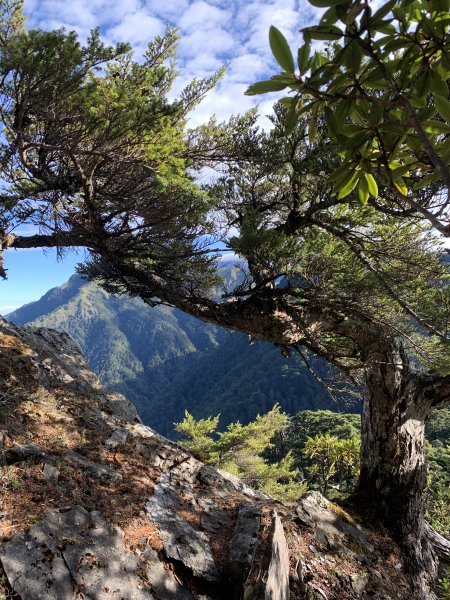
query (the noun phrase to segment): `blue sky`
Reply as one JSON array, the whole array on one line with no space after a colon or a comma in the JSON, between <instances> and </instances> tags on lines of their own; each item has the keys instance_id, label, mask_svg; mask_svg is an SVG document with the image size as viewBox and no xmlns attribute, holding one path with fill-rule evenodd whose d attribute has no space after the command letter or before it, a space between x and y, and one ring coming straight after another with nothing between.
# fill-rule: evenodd
<instances>
[{"instance_id":1,"label":"blue sky","mask_svg":"<svg viewBox=\"0 0 450 600\"><path fill-rule=\"evenodd\" d=\"M148 40L164 32L166 24L178 27L182 36L178 51L180 76L174 88L174 94L193 78L207 76L225 63L230 64L225 77L193 113L190 125L195 126L205 121L214 113L221 121L233 114L244 112L259 103L261 115L270 113L274 97L270 95L254 98L244 96L245 90L250 83L263 79L276 70L268 43L268 31L271 24L281 29L294 48L302 42L298 30L317 18L317 11L305 0L278 0L274 1L250 0L232 0L225 2L218 0L90 0L25 0L25 13L28 17L27 26L48 29L64 27L78 32L81 38L86 38L90 30L98 25L106 42L130 41L138 54L144 50ZM15 308L39 298L50 288L66 282L83 256L68 254L63 262L57 262L54 251L29 250L19 251L10 250L5 253L5 261L9 280L0 283L0 314L6 314Z\"/></svg>"}]
</instances>

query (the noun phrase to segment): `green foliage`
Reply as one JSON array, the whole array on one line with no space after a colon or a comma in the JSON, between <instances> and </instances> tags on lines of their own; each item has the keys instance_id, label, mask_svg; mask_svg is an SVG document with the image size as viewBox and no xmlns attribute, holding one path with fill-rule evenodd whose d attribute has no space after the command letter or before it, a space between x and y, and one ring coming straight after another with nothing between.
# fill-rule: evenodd
<instances>
[{"instance_id":1,"label":"green foliage","mask_svg":"<svg viewBox=\"0 0 450 600\"><path fill-rule=\"evenodd\" d=\"M279 405L275 405L272 410L263 415L258 415L254 421L245 426L238 422L230 424L224 432L215 433L220 416L196 420L186 411L184 421L175 424L175 430L186 437L181 443L202 460L238 476L248 485L288 502L297 500L306 490L306 485L297 482L298 473L294 466L294 456L288 452L280 461L271 463L263 458L264 451L274 446L272 440L276 434L287 428L289 421L287 415L281 412ZM209 435L216 433L216 437Z\"/></svg>"},{"instance_id":2,"label":"green foliage","mask_svg":"<svg viewBox=\"0 0 450 600\"><path fill-rule=\"evenodd\" d=\"M447 537L450 536L450 444L448 436L439 437L439 431L432 431L433 442L427 444L426 450L428 465L428 483L426 492L427 502L427 517L431 524L438 532Z\"/></svg>"},{"instance_id":3,"label":"green foliage","mask_svg":"<svg viewBox=\"0 0 450 600\"><path fill-rule=\"evenodd\" d=\"M445 334L450 323L448 266L441 261L441 248L435 234L415 221L385 212L372 202L362 203L354 195L350 200L333 196L332 185L326 178L339 164L335 144L322 138L324 126L319 120L316 140L312 142L307 135L308 123L302 118L287 138L284 134L284 123L288 110L281 103L276 106L272 119L274 127L268 132L250 131L244 149L256 146L257 150L225 166L225 175L210 186L209 192L225 210L227 218L239 232L229 240L229 246L247 260L246 280L236 290L236 299L259 296L263 306L268 294L282 298L291 323L303 328L305 315L334 315L337 321L344 318L353 323L363 315L374 325L391 327L395 336L404 334L403 341L420 362L445 374L449 368L448 341ZM355 343L355 335L344 335L321 326L305 334L306 345L347 371L359 364L366 350ZM367 191L377 183L367 176ZM391 194L389 201L397 201Z\"/></svg>"},{"instance_id":4,"label":"green foliage","mask_svg":"<svg viewBox=\"0 0 450 600\"><path fill-rule=\"evenodd\" d=\"M270 42L273 54L284 71L270 80L295 92L283 100L289 108L285 126L291 131L297 119L304 115L309 117L309 136L313 139L317 117L324 116L330 137L336 142L343 164L329 177L339 198L345 198L357 187L362 204L379 195L376 179L383 188L388 187L404 202L419 201L416 190L435 184L450 187L448 139L450 110L448 79L450 72L449 1L408 0L401 3L389 0L374 11L369 4L357 0L310 0L312 5L327 9L318 24L302 29L304 42L298 50L298 72L291 66L292 54L282 33L274 27L270 28ZM327 50L320 48L310 54L311 40L329 40ZM440 222L422 202L426 215L435 226ZM255 83L248 89L247 94L264 93Z\"/></svg>"},{"instance_id":5,"label":"green foliage","mask_svg":"<svg viewBox=\"0 0 450 600\"><path fill-rule=\"evenodd\" d=\"M164 306L151 308L137 298L115 297L94 284L82 281L77 275L64 285L49 291L38 301L23 307L8 315L8 319L17 324L49 327L68 332L80 346L91 368L100 375L103 384L108 388L121 392L134 402L143 421L164 435L173 437L173 422L182 420L185 408L197 418L221 412L221 429L237 419L244 424L254 420L257 414L268 411L278 400L283 411L292 415L303 409L329 408L334 405L326 392L312 377L296 356L285 358L277 348L263 342L248 343L248 339L242 334L228 332L200 321L175 309ZM234 285L238 271L229 265L221 271L229 284ZM325 372L323 364L317 364L318 373Z\"/></svg>"},{"instance_id":6,"label":"green foliage","mask_svg":"<svg viewBox=\"0 0 450 600\"><path fill-rule=\"evenodd\" d=\"M209 434L215 433L219 422L220 415L203 419L195 420L193 416L186 410L184 420L174 425L174 430L181 434L183 445L201 460L208 463L213 460L216 454L216 450L214 440Z\"/></svg>"},{"instance_id":7,"label":"green foliage","mask_svg":"<svg viewBox=\"0 0 450 600\"><path fill-rule=\"evenodd\" d=\"M357 437L343 440L328 434L319 436L317 435L313 438L308 438L305 444L304 451L305 457L311 459L313 463L309 469L309 476L314 479L317 479L321 493L326 496L332 480L337 481L337 488L340 489L344 480L348 486L357 476L359 468L359 453L360 441Z\"/></svg>"},{"instance_id":8,"label":"green foliage","mask_svg":"<svg viewBox=\"0 0 450 600\"><path fill-rule=\"evenodd\" d=\"M437 587L437 591L439 600L450 600L450 569L447 565L447 567L442 567L442 570L445 574L438 578Z\"/></svg>"}]
</instances>

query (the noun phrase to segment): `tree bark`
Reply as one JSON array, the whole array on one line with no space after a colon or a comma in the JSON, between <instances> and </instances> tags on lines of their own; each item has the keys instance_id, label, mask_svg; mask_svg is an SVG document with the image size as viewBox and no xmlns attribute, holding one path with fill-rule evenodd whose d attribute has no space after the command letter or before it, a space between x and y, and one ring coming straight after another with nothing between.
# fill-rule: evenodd
<instances>
[{"instance_id":1,"label":"tree bark","mask_svg":"<svg viewBox=\"0 0 450 600\"><path fill-rule=\"evenodd\" d=\"M401 544L405 556L406 568L414 575L417 597L424 600L430 600L437 572L437 557L431 544L425 520L425 490L427 478L427 470L424 449L424 439L425 421L432 409L432 403L426 400L420 375L411 372L408 359L400 346L392 343L392 347L376 352L370 359L366 375L366 390L363 404L361 462L359 493L366 501L372 516L380 519Z\"/></svg>"}]
</instances>

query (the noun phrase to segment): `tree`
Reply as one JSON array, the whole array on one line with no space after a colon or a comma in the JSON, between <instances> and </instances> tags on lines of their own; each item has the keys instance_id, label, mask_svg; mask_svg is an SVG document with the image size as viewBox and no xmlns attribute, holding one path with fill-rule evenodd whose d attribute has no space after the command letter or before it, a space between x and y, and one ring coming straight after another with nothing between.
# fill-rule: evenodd
<instances>
[{"instance_id":1,"label":"tree","mask_svg":"<svg viewBox=\"0 0 450 600\"><path fill-rule=\"evenodd\" d=\"M185 437L180 442L203 461L237 475L248 485L285 501L292 502L299 499L306 490L306 485L298 482L299 474L293 465L294 459L289 452L277 462L269 462L263 456L266 451L273 447L273 437L287 428L289 420L286 414L281 412L279 405L275 405L270 411L263 415L258 415L255 420L244 426L239 422L232 423L222 432L217 432L219 416L196 420L186 410L184 421L175 424L175 430ZM215 439L207 434L215 435Z\"/></svg>"},{"instance_id":2,"label":"tree","mask_svg":"<svg viewBox=\"0 0 450 600\"><path fill-rule=\"evenodd\" d=\"M254 112L222 125L212 122L185 136L182 129L189 110L215 81L191 83L178 101L168 102L166 95L174 76L168 63L175 42L173 32L151 43L143 64L134 62L127 48L105 49L94 32L86 47L80 47L74 34L22 30L12 18L4 21L0 55L2 120L4 124L2 214L3 248L85 246L91 257L83 272L110 290L139 296L151 305L163 301L202 319L276 344L286 355L296 351L309 366L311 353L331 361L364 395L360 492L376 508L379 517L404 544L408 563L416 576L418 594L427 598L436 568L424 516L424 491L426 484L423 431L430 410L450 400L447 336L450 314L447 266L440 259L439 245L433 234L409 215L392 215L354 197L336 198L326 177L341 165L335 146L318 127L318 139L308 140L305 123L299 120L288 139L284 136L285 108L276 107L272 132L257 131ZM240 255L244 279L218 299L213 240ZM202 191L193 184L193 169L220 164L222 178ZM35 235L14 235L16 225L26 222L42 228Z\"/></svg>"},{"instance_id":3,"label":"tree","mask_svg":"<svg viewBox=\"0 0 450 600\"><path fill-rule=\"evenodd\" d=\"M335 140L343 161L330 177L336 193L343 199L356 187L361 201L397 214L418 213L446 236L450 236L449 210L450 206L450 178L448 142L450 131L450 106L447 80L450 74L449 0L388 0L374 12L368 0L309 0L313 6L326 9L319 23L302 29L304 42L299 48L297 66L283 33L272 26L270 30L270 42L273 53L282 70L281 74L273 76L271 80L254 84L246 92L250 95L287 89L295 93L283 99L289 109L286 119L287 133L302 115L309 115L309 135L314 138L317 118L321 115L325 117L330 137ZM328 40L328 50L319 49L311 53L311 40ZM392 198L379 193L379 189L389 188ZM431 193L419 192L431 184Z\"/></svg>"},{"instance_id":4,"label":"tree","mask_svg":"<svg viewBox=\"0 0 450 600\"><path fill-rule=\"evenodd\" d=\"M359 440L356 438L341 440L334 436L327 434L319 436L309 437L305 443L304 454L308 459L313 459L313 463L309 470L309 475L318 479L321 493L327 497L330 483L335 477L337 480L338 489L344 480L352 479L355 475L358 467L359 457Z\"/></svg>"}]
</instances>

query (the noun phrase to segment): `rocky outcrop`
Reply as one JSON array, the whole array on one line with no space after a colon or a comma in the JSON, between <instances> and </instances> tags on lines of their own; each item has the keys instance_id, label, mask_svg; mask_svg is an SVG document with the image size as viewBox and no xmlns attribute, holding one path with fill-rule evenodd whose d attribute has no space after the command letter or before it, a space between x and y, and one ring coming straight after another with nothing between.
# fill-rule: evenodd
<instances>
[{"instance_id":1,"label":"rocky outcrop","mask_svg":"<svg viewBox=\"0 0 450 600\"><path fill-rule=\"evenodd\" d=\"M0 593L27 600L106 600L123 599L192 600L250 600L337 599L408 600L415 595L401 569L401 558L393 542L380 532L361 525L355 518L316 493L311 493L290 508L244 485L238 478L204 465L177 444L165 439L141 423L132 406L124 397L104 391L69 336L43 329L20 329L0 320L0 482L2 489L0 496Z\"/></svg>"}]
</instances>

